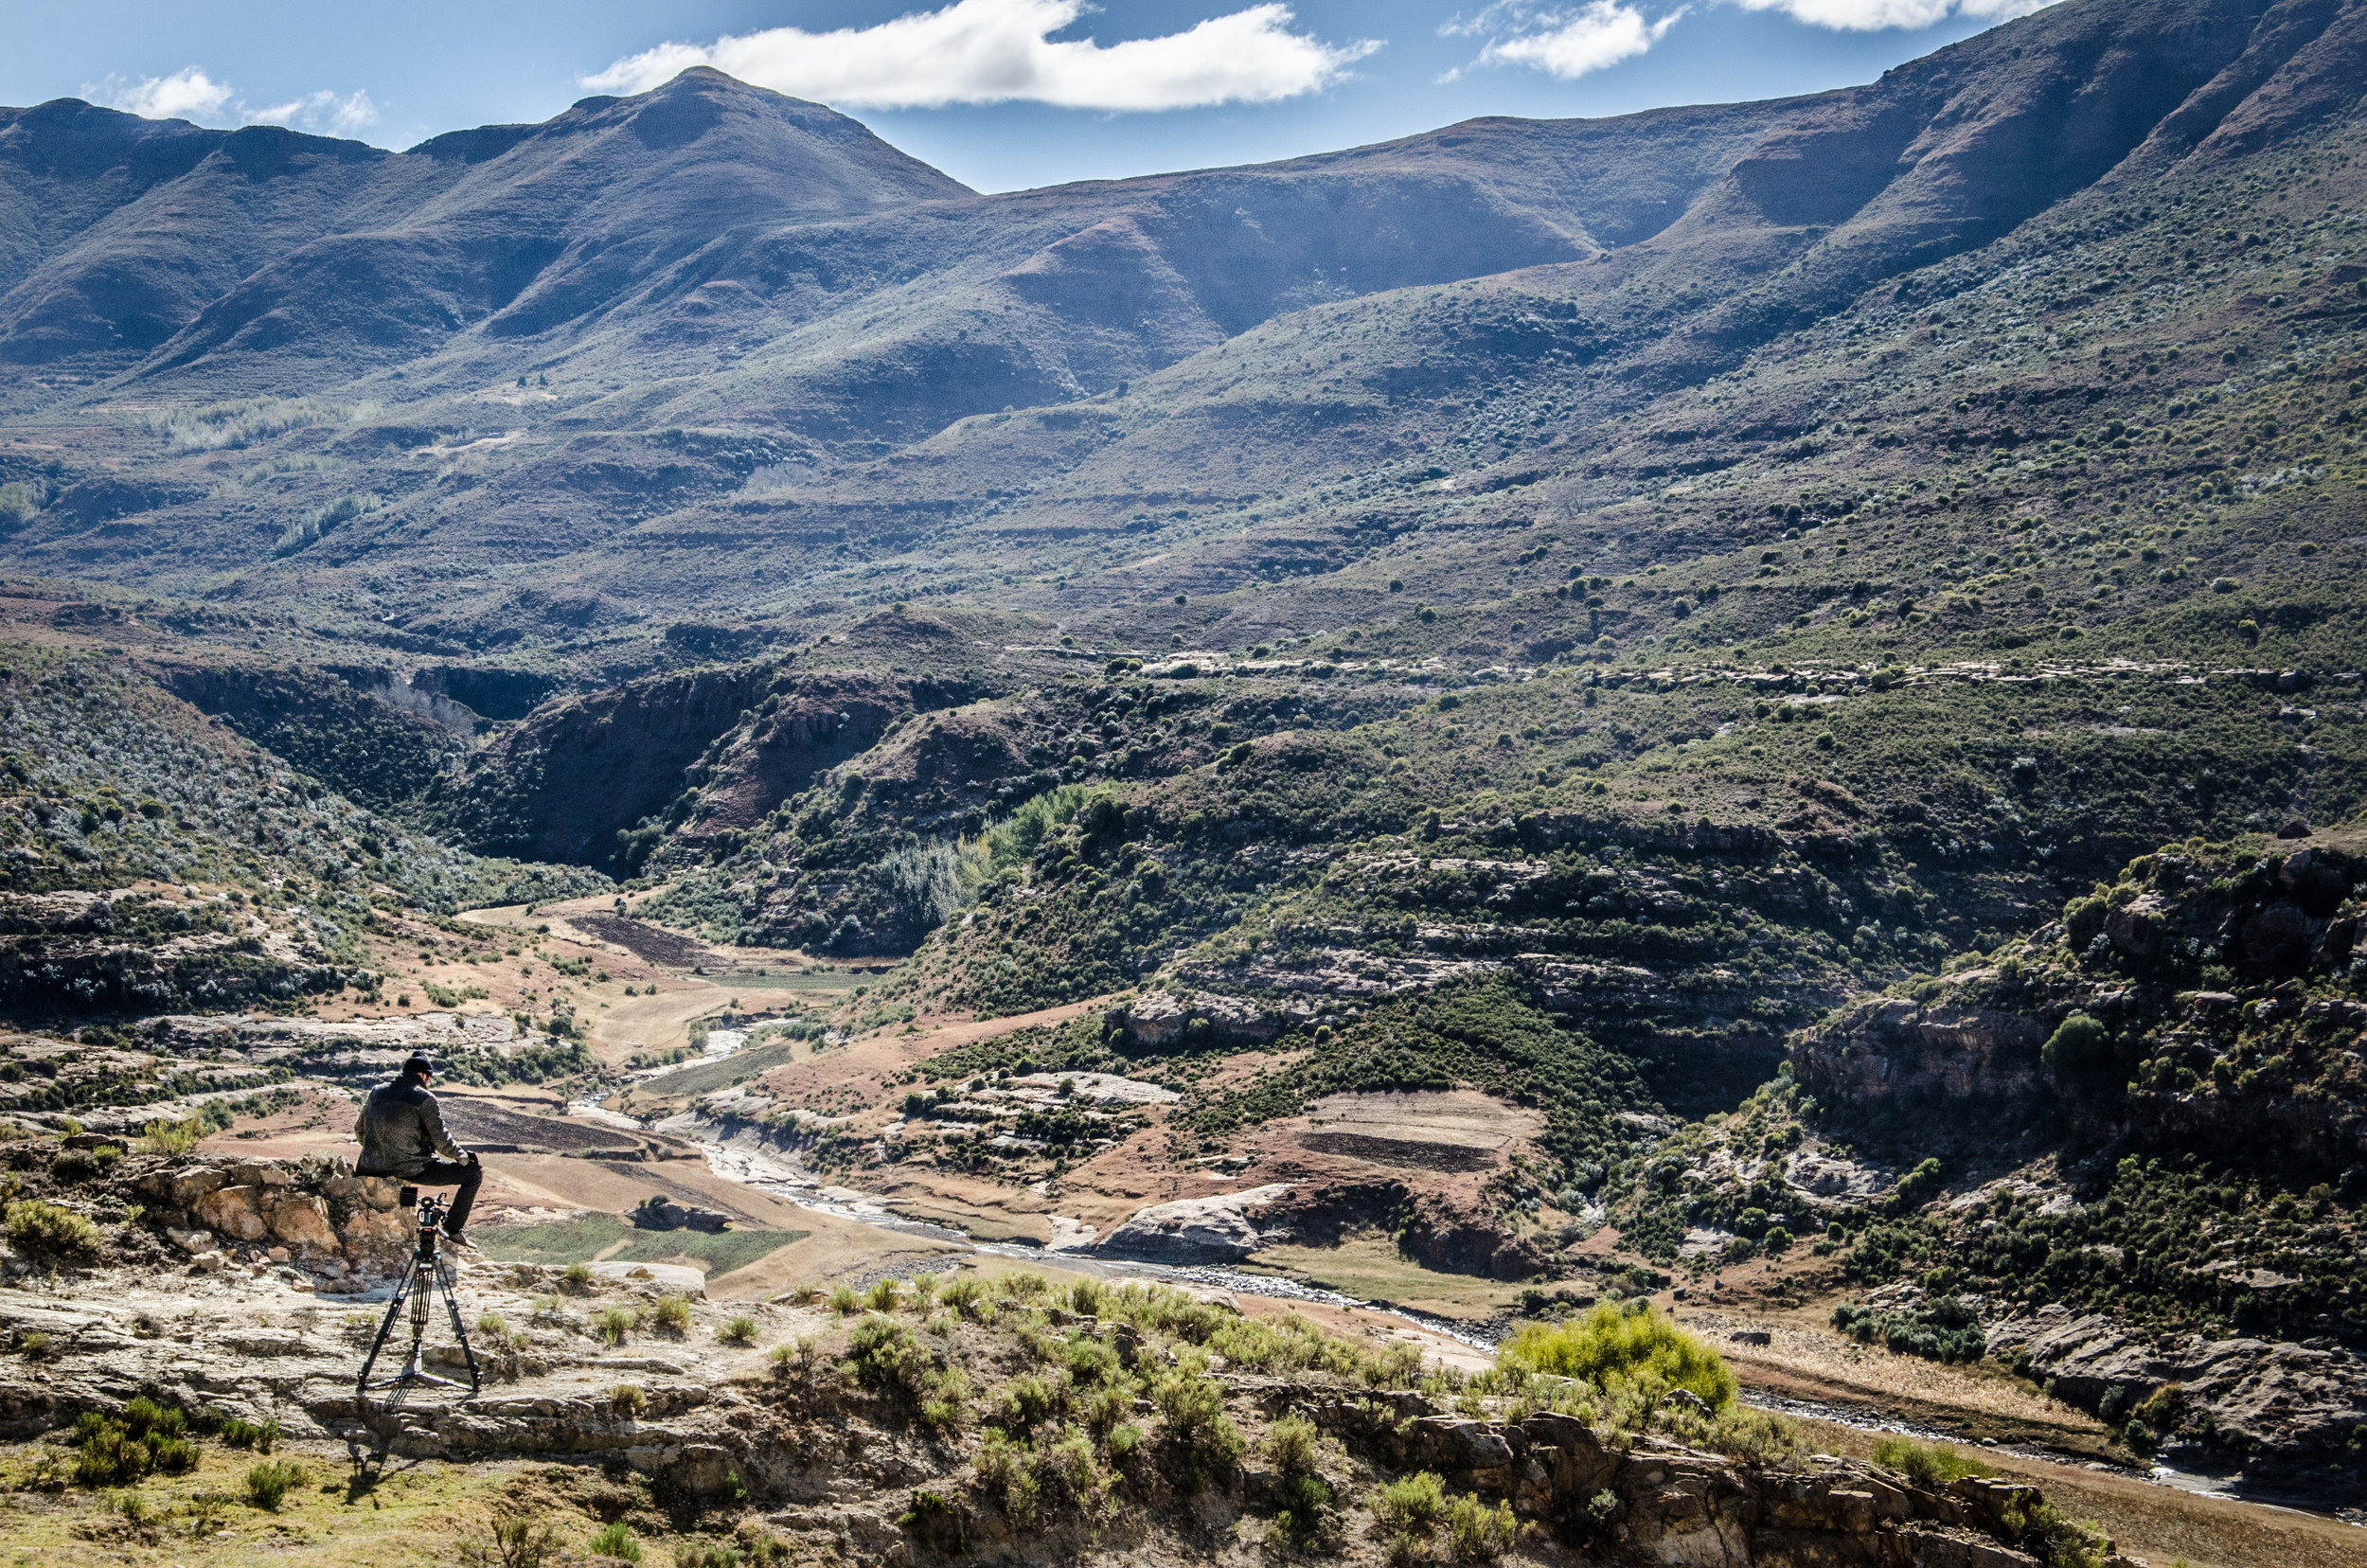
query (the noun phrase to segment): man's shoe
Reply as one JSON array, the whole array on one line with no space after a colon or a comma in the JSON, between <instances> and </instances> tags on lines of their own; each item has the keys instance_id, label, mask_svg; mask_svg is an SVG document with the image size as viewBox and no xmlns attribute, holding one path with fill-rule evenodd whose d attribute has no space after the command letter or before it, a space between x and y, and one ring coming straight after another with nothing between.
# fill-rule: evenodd
<instances>
[{"instance_id":1,"label":"man's shoe","mask_svg":"<svg viewBox=\"0 0 2367 1568\"><path fill-rule=\"evenodd\" d=\"M445 1232L443 1237L444 1244L454 1251L483 1256L482 1249L463 1233Z\"/></svg>"}]
</instances>

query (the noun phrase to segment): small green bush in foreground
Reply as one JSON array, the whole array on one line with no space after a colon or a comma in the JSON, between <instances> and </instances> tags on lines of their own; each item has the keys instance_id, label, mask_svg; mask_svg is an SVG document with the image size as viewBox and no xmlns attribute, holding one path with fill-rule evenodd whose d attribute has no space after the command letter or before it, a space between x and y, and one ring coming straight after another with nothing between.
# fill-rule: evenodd
<instances>
[{"instance_id":1,"label":"small green bush in foreground","mask_svg":"<svg viewBox=\"0 0 2367 1568\"><path fill-rule=\"evenodd\" d=\"M1500 1348L1500 1361L1527 1370L1579 1380L1609 1391L1616 1385L1656 1381L1692 1394L1713 1412L1731 1406L1737 1391L1735 1377L1715 1349L1648 1305L1633 1310L1604 1305L1580 1317L1557 1324L1533 1322L1522 1325Z\"/></svg>"},{"instance_id":2,"label":"small green bush in foreground","mask_svg":"<svg viewBox=\"0 0 2367 1568\"><path fill-rule=\"evenodd\" d=\"M1994 1467L1979 1457L1954 1449L1923 1444L1904 1437L1884 1437L1874 1443L1873 1455L1875 1463L1920 1484L1930 1485L1949 1482L1967 1477L1986 1477L1996 1474Z\"/></svg>"}]
</instances>

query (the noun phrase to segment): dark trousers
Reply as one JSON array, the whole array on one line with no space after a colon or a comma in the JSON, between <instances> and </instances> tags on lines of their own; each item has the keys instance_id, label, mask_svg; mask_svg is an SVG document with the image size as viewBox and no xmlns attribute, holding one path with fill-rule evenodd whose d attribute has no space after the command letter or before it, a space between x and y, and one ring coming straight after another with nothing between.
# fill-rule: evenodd
<instances>
[{"instance_id":1,"label":"dark trousers","mask_svg":"<svg viewBox=\"0 0 2367 1568\"><path fill-rule=\"evenodd\" d=\"M457 1189L442 1227L447 1236L459 1236L466 1227L474 1199L482 1184L484 1168L480 1161L464 1163L434 1161L403 1180L423 1186L456 1185Z\"/></svg>"}]
</instances>

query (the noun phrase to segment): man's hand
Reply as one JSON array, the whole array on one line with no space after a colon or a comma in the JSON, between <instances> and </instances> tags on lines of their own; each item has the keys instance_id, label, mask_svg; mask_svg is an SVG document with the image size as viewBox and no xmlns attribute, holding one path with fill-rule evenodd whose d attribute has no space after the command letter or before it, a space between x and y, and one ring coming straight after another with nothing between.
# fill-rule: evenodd
<instances>
[{"instance_id":1,"label":"man's hand","mask_svg":"<svg viewBox=\"0 0 2367 1568\"><path fill-rule=\"evenodd\" d=\"M471 1167L475 1167L481 1164L479 1156L474 1150L465 1153L464 1163Z\"/></svg>"}]
</instances>

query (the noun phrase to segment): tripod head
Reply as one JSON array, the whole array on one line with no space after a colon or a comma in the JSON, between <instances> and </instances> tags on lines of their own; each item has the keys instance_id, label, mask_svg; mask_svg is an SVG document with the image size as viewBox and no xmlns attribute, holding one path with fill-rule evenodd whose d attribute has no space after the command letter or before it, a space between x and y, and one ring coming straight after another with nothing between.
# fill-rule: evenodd
<instances>
[{"instance_id":1,"label":"tripod head","mask_svg":"<svg viewBox=\"0 0 2367 1568\"><path fill-rule=\"evenodd\" d=\"M421 1194L418 1186L406 1185L401 1189L399 1202L407 1206L417 1204L418 1250L420 1256L432 1256L436 1255L439 1229L447 1209L447 1200L440 1194Z\"/></svg>"}]
</instances>

